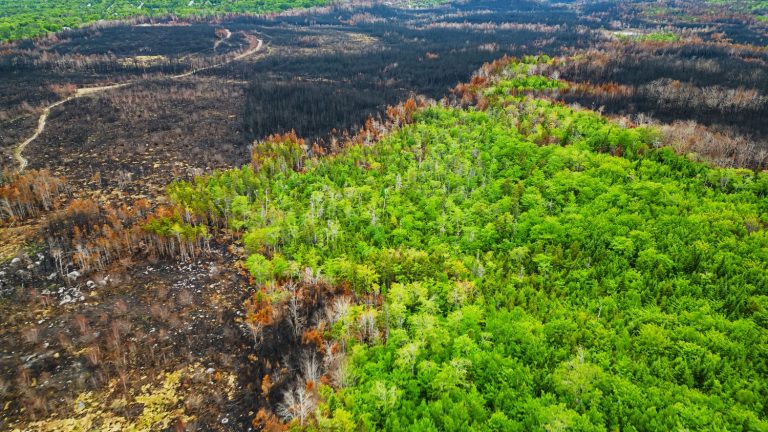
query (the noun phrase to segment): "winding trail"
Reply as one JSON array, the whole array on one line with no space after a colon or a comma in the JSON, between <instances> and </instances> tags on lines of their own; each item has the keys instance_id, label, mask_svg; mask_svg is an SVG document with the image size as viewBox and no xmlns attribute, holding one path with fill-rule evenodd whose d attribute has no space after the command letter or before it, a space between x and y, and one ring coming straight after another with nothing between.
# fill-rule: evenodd
<instances>
[{"instance_id":1,"label":"winding trail","mask_svg":"<svg viewBox=\"0 0 768 432\"><path fill-rule=\"evenodd\" d=\"M217 40L214 44L213 50L215 54L218 47L224 42L230 39L232 35L231 31L227 29L224 29L225 33L224 37Z\"/></svg>"},{"instance_id":2,"label":"winding trail","mask_svg":"<svg viewBox=\"0 0 768 432\"><path fill-rule=\"evenodd\" d=\"M132 85L141 82L149 80L134 80L128 82L104 86L79 88L74 94L44 108L39 118L37 127L33 135L24 141L17 145L13 152L13 156L19 165L19 173L23 172L27 167L29 162L23 155L25 148L42 134L45 129L51 110L72 100L91 95ZM179 79L191 76L200 72L220 67L245 58L257 53L263 48L263 40L259 38L257 46L221 63L216 64L198 69L194 69L188 72L171 76L170 79Z\"/></svg>"},{"instance_id":3,"label":"winding trail","mask_svg":"<svg viewBox=\"0 0 768 432\"><path fill-rule=\"evenodd\" d=\"M188 72L182 74L171 76L172 79L178 79L187 77L203 71L210 70L242 59L252 55L260 51L263 46L263 40L258 38L258 42L257 46L238 55L222 63L216 64L198 69L194 69Z\"/></svg>"}]
</instances>

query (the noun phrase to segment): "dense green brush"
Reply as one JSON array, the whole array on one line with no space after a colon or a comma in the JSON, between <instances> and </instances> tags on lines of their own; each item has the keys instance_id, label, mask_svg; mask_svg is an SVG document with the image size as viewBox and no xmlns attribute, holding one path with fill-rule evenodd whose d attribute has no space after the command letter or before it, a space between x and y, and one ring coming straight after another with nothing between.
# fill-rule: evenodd
<instances>
[{"instance_id":1,"label":"dense green brush","mask_svg":"<svg viewBox=\"0 0 768 432\"><path fill-rule=\"evenodd\" d=\"M231 227L245 231L245 243L252 255L246 264L258 283L295 278L303 268L321 269L330 283L348 285L361 299L373 293L383 296L382 306L355 306L328 333L347 345L349 386L334 390L323 385L317 428L339 430L533 431L538 430L768 430L765 414L768 388L768 173L713 168L656 147L654 129L620 127L595 113L491 89L490 107L485 112L433 106L417 114L414 122L371 146L353 146L329 158L303 159L294 142L271 148L256 173L249 166L170 187L174 200L194 212L226 217ZM527 82L537 89L559 88L553 80L521 77L519 72L528 68L512 64L515 93Z\"/></svg>"},{"instance_id":2,"label":"dense green brush","mask_svg":"<svg viewBox=\"0 0 768 432\"><path fill-rule=\"evenodd\" d=\"M100 20L111 20L142 16L158 16L172 14L179 16L208 15L227 13L262 13L283 11L288 9L327 5L330 0L194 0L33 0L0 0L0 41L19 39L38 36L46 33L59 31L66 27L73 28Z\"/></svg>"}]
</instances>

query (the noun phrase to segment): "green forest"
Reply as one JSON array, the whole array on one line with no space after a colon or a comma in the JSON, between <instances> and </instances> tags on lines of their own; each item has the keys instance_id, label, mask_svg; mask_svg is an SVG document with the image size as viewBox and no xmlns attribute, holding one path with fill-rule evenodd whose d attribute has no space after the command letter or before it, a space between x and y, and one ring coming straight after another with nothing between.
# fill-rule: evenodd
<instances>
[{"instance_id":1,"label":"green forest","mask_svg":"<svg viewBox=\"0 0 768 432\"><path fill-rule=\"evenodd\" d=\"M327 5L329 0L240 0L236 1L224 0L149 0L142 1L116 0L0 0L0 41L20 39L39 36L51 32L56 32L66 28L74 28L101 20L114 20L141 16L154 17L171 14L182 17L231 13L262 13L283 11L288 9Z\"/></svg>"},{"instance_id":2,"label":"green forest","mask_svg":"<svg viewBox=\"0 0 768 432\"><path fill-rule=\"evenodd\" d=\"M307 269L329 283L347 288L357 301L322 335L342 346L347 357L342 386L320 386L317 407L310 417L295 418L295 426L321 430L516 431L587 431L734 430L767 431L768 362L768 174L749 170L716 168L658 146L658 132L652 127L623 127L592 111L574 108L536 97L537 91L553 92L567 84L535 74L545 56L508 62L476 90L480 107L462 108L447 104L401 108L402 125L380 139L365 140L322 158L312 156L295 138L256 146L253 165L171 185L168 194L187 213L221 221L241 235L249 256L244 264L256 285L289 283ZM147 228L168 236L205 235L177 218L156 221Z\"/></svg>"}]
</instances>

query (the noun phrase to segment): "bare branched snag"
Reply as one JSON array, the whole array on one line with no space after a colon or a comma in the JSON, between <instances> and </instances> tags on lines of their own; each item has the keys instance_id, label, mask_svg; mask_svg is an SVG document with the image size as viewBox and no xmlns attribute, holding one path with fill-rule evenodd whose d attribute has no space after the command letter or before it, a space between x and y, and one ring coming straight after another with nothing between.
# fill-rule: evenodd
<instances>
[{"instance_id":1,"label":"bare branched snag","mask_svg":"<svg viewBox=\"0 0 768 432\"><path fill-rule=\"evenodd\" d=\"M255 294L245 301L246 314L245 323L254 341L257 345L261 343L264 328L273 324L275 317L275 310L264 292L260 292Z\"/></svg>"},{"instance_id":2,"label":"bare branched snag","mask_svg":"<svg viewBox=\"0 0 768 432\"><path fill-rule=\"evenodd\" d=\"M276 413L286 420L297 420L302 427L316 407L316 400L312 391L308 390L305 385L295 384L283 393L283 402L278 405Z\"/></svg>"},{"instance_id":3,"label":"bare branched snag","mask_svg":"<svg viewBox=\"0 0 768 432\"><path fill-rule=\"evenodd\" d=\"M306 318L303 312L303 302L301 298L301 292L299 284L292 282L287 282L283 288L289 293L289 298L287 306L288 317L293 333L294 338L296 339L300 338L306 324Z\"/></svg>"}]
</instances>

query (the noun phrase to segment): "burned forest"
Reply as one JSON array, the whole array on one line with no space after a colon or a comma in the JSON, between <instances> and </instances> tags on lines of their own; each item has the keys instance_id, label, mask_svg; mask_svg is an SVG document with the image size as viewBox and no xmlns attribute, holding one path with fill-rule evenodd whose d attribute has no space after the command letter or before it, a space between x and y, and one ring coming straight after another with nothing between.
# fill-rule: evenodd
<instances>
[{"instance_id":1,"label":"burned forest","mask_svg":"<svg viewBox=\"0 0 768 432\"><path fill-rule=\"evenodd\" d=\"M159 0L52 4L0 1L0 223L0 430L19 431L405 431L550 431L767 430L768 419L768 7L761 1L341 0L202 2Z\"/></svg>"}]
</instances>

